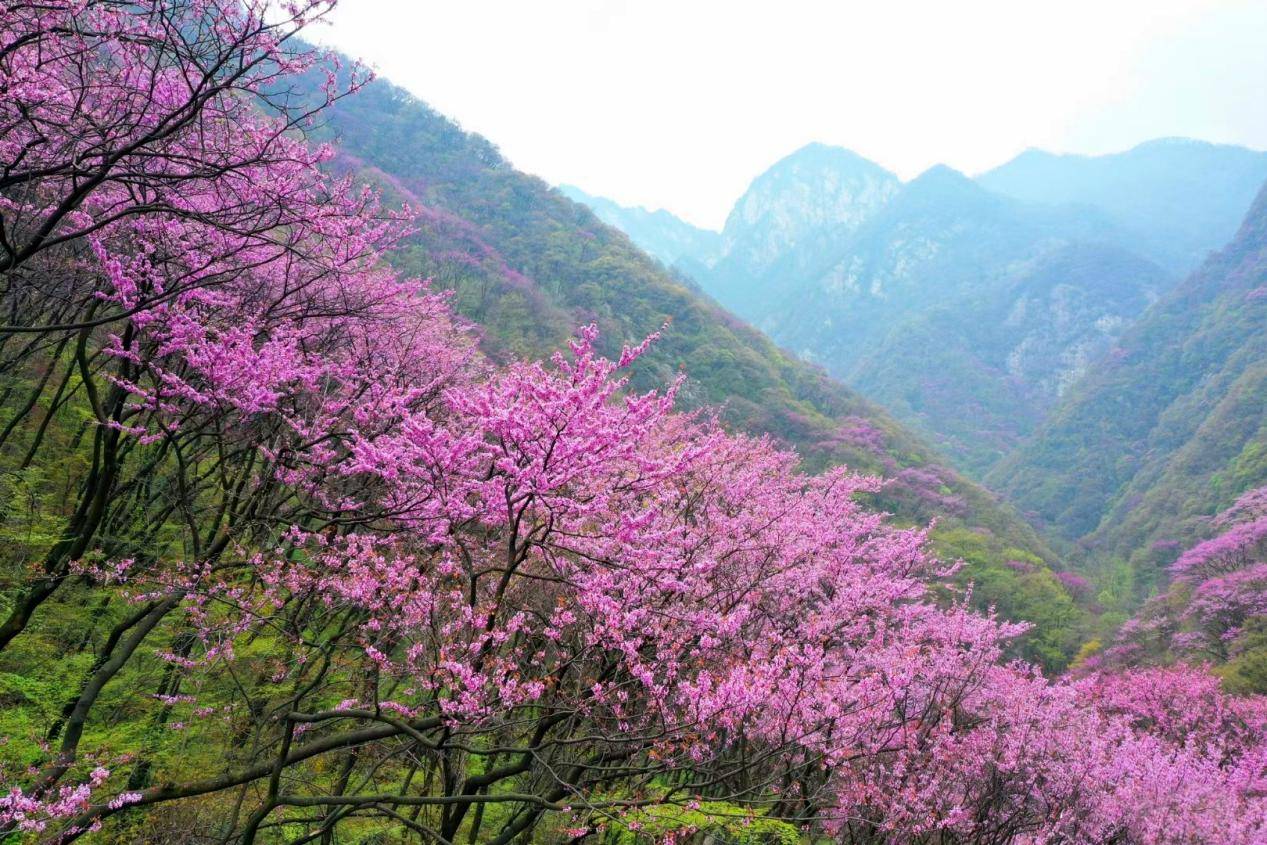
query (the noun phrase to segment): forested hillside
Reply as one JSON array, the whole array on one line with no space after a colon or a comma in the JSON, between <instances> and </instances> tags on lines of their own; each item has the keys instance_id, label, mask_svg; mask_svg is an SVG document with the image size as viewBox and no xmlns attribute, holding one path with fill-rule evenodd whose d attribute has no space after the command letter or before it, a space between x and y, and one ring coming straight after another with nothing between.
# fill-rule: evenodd
<instances>
[{"instance_id":1,"label":"forested hillside","mask_svg":"<svg viewBox=\"0 0 1267 845\"><path fill-rule=\"evenodd\" d=\"M988 479L1052 530L1083 545L1096 560L1118 560L1117 601L1145 596L1181 547L1208 531L1208 520L1248 489L1267 482L1267 192L1261 192L1234 240L1170 293L1154 305L1069 394L1033 439L1000 465Z\"/></svg>"},{"instance_id":2,"label":"forested hillside","mask_svg":"<svg viewBox=\"0 0 1267 845\"><path fill-rule=\"evenodd\" d=\"M806 227L763 265L741 267L739 257L726 258L700 276L705 287L798 356L815 362L888 409L927 438L965 472L982 474L1043 416L1058 385L1068 380L1168 283L1165 274L1147 262L1105 244L1121 239L1113 225L1094 209L1030 205L995 194L949 168L936 167L903 186L892 180L882 202L853 214L862 220L845 224L825 221ZM1037 355L1050 361L1034 366Z\"/></svg>"},{"instance_id":3,"label":"forested hillside","mask_svg":"<svg viewBox=\"0 0 1267 845\"><path fill-rule=\"evenodd\" d=\"M1016 265L1037 260L1053 248L1104 232L1104 221L1078 212L1032 208L990 193L950 168L936 167L910 182L878 213L843 240L830 230L803 242L773 265L762 282L762 302L748 316L778 340L804 357L823 363L830 371L849 379L875 344L908 319L969 295L987 296L1004 285Z\"/></svg>"},{"instance_id":4,"label":"forested hillside","mask_svg":"<svg viewBox=\"0 0 1267 845\"><path fill-rule=\"evenodd\" d=\"M1267 485L1244 492L1232 505L1207 521L1208 538L1189 545L1166 570L1167 584L1113 634L1104 652L1089 655L1083 664L1086 668L1114 667L1195 662L1212 662L1226 689L1243 692L1267 693Z\"/></svg>"},{"instance_id":5,"label":"forested hillside","mask_svg":"<svg viewBox=\"0 0 1267 845\"><path fill-rule=\"evenodd\" d=\"M678 399L688 407L720 407L724 421L749 432L769 434L797 448L810 468L840 463L893 479L875 501L915 524L938 518L937 546L946 556L967 561L963 579L977 582L976 601L1038 624L1026 652L1052 666L1062 665L1076 650L1085 616L1053 573L1062 567L1049 547L1006 506L938 461L924 444L878 408L829 378L825 371L797 360L701 295L688 279L676 277L631 244L628 238L543 183L511 168L485 139L464 132L423 103L383 80L330 108L326 128L339 143L341 165L378 182L420 211L421 231L392 259L397 266L455 290L455 307L483 328L484 348L496 359L547 354L582 323L597 322L605 349L613 353L665 325L663 337L646 355L633 383L638 390L662 386L683 372L688 378Z\"/></svg>"},{"instance_id":6,"label":"forested hillside","mask_svg":"<svg viewBox=\"0 0 1267 845\"><path fill-rule=\"evenodd\" d=\"M1117 246L1074 242L1014 267L1001 283L934 307L896 326L852 367L849 383L931 439L937 448L971 473L979 477L1030 434L1074 384L1106 354L1119 336L1172 282L1160 267Z\"/></svg>"}]
</instances>

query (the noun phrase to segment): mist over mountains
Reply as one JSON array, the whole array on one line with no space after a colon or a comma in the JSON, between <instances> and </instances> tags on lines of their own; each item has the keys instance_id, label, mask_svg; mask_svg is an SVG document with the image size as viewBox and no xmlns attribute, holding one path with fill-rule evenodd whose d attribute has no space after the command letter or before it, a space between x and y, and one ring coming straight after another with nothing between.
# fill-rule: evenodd
<instances>
[{"instance_id":1,"label":"mist over mountains","mask_svg":"<svg viewBox=\"0 0 1267 845\"><path fill-rule=\"evenodd\" d=\"M588 194L575 186L563 185L558 188L565 197L590 208L599 219L627 234L638 247L668 266L680 265L687 268L710 265L723 253L723 238L719 233L697 227L664 210L651 211L640 207L624 207L610 200Z\"/></svg>"},{"instance_id":2,"label":"mist over mountains","mask_svg":"<svg viewBox=\"0 0 1267 845\"><path fill-rule=\"evenodd\" d=\"M925 435L964 471L980 477L1020 443L1148 305L1232 237L1267 172L1267 153L1182 139L1162 139L1106 156L1058 155L1032 150L974 179L940 165L905 183L879 166L843 149L812 143L773 165L738 199L722 233L723 250L657 254L695 279L710 295L800 357L820 364Z\"/></svg>"},{"instance_id":3,"label":"mist over mountains","mask_svg":"<svg viewBox=\"0 0 1267 845\"><path fill-rule=\"evenodd\" d=\"M1176 272L1188 272L1200 264L1211 250L1219 248L1231 238L1267 174L1264 153L1243 148L1178 138L1149 141L1125 152L1101 156L1057 155L1033 149L976 179L986 188L1027 202L1091 206L1105 214L1119 226L1130 247Z\"/></svg>"}]
</instances>

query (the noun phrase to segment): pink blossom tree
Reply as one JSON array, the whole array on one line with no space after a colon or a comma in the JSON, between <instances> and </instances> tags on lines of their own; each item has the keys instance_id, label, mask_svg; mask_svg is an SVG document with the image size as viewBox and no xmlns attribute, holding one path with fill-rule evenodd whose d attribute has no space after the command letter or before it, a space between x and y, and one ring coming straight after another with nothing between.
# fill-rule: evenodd
<instances>
[{"instance_id":1,"label":"pink blossom tree","mask_svg":"<svg viewBox=\"0 0 1267 845\"><path fill-rule=\"evenodd\" d=\"M1177 659L1224 661L1243 650L1250 635L1267 621L1267 487L1249 490L1229 508L1211 520L1217 534L1180 554L1170 569L1171 582L1166 592L1150 600L1136 617L1123 626L1113 647L1106 653L1110 662L1159 661Z\"/></svg>"}]
</instances>

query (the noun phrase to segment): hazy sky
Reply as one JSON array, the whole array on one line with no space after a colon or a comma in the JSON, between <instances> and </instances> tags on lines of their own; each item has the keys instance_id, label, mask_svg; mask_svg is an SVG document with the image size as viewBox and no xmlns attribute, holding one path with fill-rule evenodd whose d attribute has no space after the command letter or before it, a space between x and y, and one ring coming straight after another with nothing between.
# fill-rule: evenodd
<instances>
[{"instance_id":1,"label":"hazy sky","mask_svg":"<svg viewBox=\"0 0 1267 845\"><path fill-rule=\"evenodd\" d=\"M367 62L442 112L493 141L516 166L554 183L568 182L626 204L664 207L700 225L719 227L731 205L755 176L779 158L812 140L848 147L909 178L938 161L975 174L1029 147L1090 153L1120 150L1152 137L1182 135L1267 149L1267 0L1093 0L970 2L743 0L343 0L323 40Z\"/></svg>"}]
</instances>

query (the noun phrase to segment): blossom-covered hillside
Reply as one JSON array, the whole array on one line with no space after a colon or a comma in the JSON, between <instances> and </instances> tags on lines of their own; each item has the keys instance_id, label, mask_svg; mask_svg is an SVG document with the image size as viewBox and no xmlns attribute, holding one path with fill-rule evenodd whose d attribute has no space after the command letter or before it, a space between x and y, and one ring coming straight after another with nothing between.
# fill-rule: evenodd
<instances>
[{"instance_id":1,"label":"blossom-covered hillside","mask_svg":"<svg viewBox=\"0 0 1267 845\"><path fill-rule=\"evenodd\" d=\"M872 500L910 524L938 520L933 542L944 557L966 561L960 581L975 581L978 607L1002 607L1010 618L1032 621L1037 627L1025 638L1024 654L1054 668L1068 663L1085 637L1087 617L1055 575L1064 565L1032 528L997 498L963 478L884 411L828 377L821 369L797 360L632 245L627 238L537 179L514 170L487 140L465 132L414 97L385 81L375 81L355 96L336 103L323 118L327 137L337 140L337 166L371 180L419 212L419 231L391 256L396 265L455 291L454 307L482 328L482 348L494 359L544 356L566 340L575 325L592 322L601 327L600 346L610 356L664 326L661 341L649 350L632 382L637 389L656 387L686 373L679 400L685 408L714 407L731 429L769 435L796 449L809 469L844 464L891 480Z\"/></svg>"},{"instance_id":2,"label":"blossom-covered hillside","mask_svg":"<svg viewBox=\"0 0 1267 845\"><path fill-rule=\"evenodd\" d=\"M1204 667L1179 663L1055 677L1011 654L1030 626L978 608L956 582L958 563L935 555L926 524L902 524L874 507L894 484L838 465L815 470L771 437L734 431L687 393L689 373L662 377L667 334L604 342L598 324L581 324L551 355L496 358L479 351L480 330L453 307L464 296L402 272L391 260L420 261L436 222L479 233L432 206L396 208L356 178L330 173L351 160L310 142L318 121L365 93L363 77L319 73L333 59L299 45L296 36L331 12L332 0L45 0L0 6L0 460L4 541L0 557L0 840L9 843L496 845L701 842L1256 845L1267 836L1267 697L1231 693ZM900 484L927 486L912 500L953 513L954 491L934 490L935 464L897 464L879 430L862 417L839 420L847 446L893 459ZM1182 576L1211 577L1232 543L1223 537L1176 566ZM326 81L315 99L294 96L314 71ZM521 283L495 250L477 255ZM1237 507L1257 514L1257 493Z\"/></svg>"}]
</instances>

